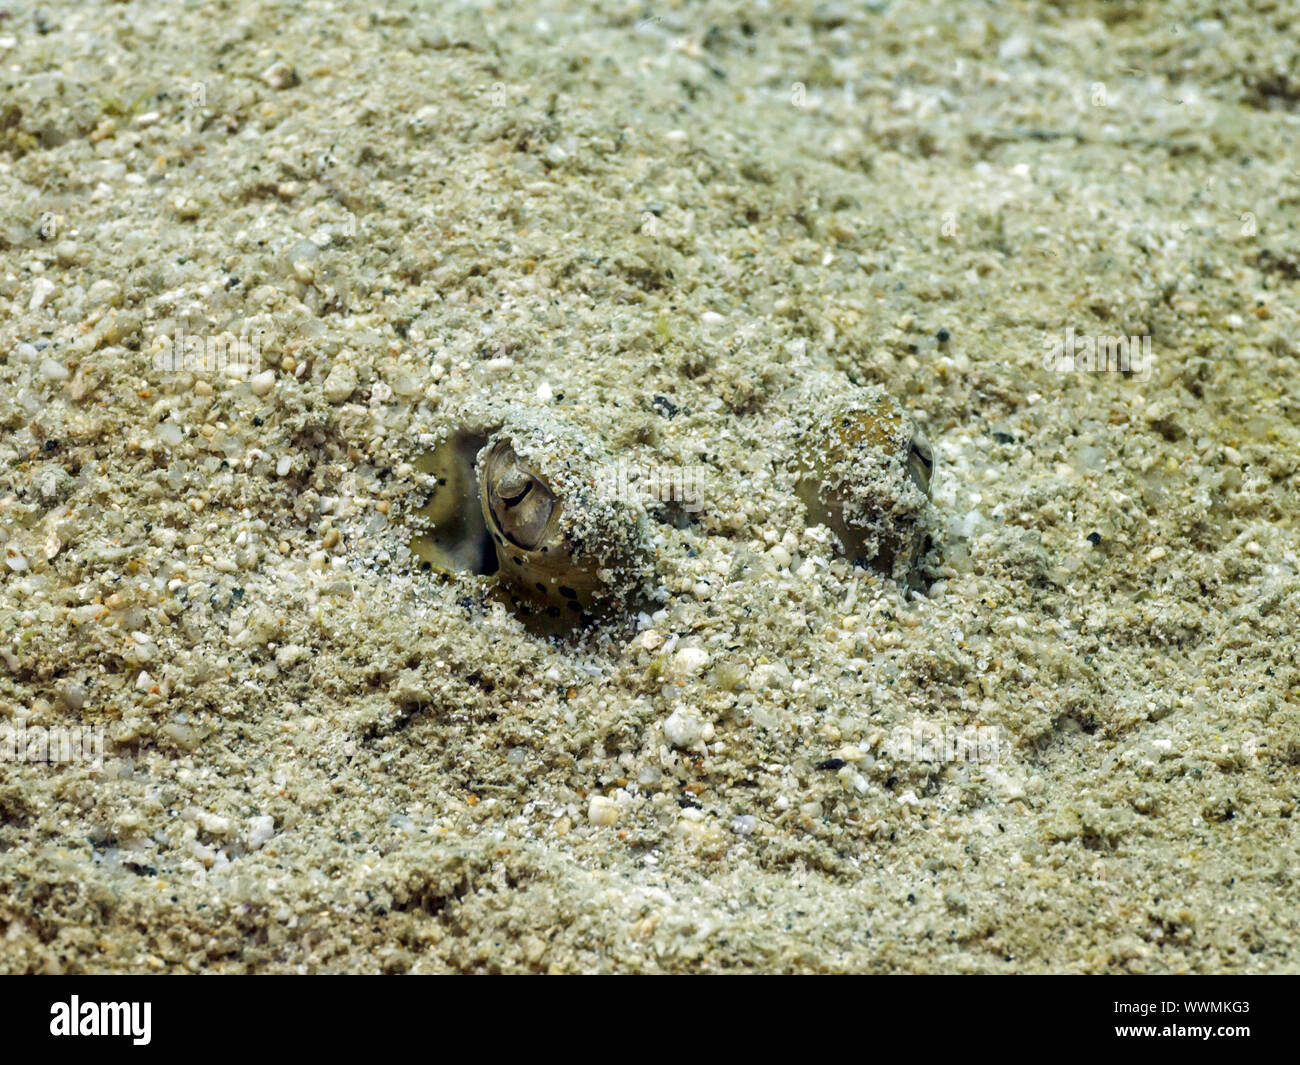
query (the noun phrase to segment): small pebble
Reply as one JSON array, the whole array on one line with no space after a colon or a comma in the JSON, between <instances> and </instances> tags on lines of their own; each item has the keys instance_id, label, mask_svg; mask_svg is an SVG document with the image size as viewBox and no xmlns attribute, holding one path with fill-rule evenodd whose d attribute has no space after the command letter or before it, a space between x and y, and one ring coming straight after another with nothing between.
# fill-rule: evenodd
<instances>
[{"instance_id":1,"label":"small pebble","mask_svg":"<svg viewBox=\"0 0 1300 1065\"><path fill-rule=\"evenodd\" d=\"M65 707L75 713L83 709L86 701L86 691L84 685L77 681L69 681L59 690L59 697Z\"/></svg>"},{"instance_id":2,"label":"small pebble","mask_svg":"<svg viewBox=\"0 0 1300 1065\"><path fill-rule=\"evenodd\" d=\"M326 399L333 404L340 404L347 400L354 392L358 383L357 375L351 367L345 364L338 364L330 371L323 385L323 392Z\"/></svg>"},{"instance_id":3,"label":"small pebble","mask_svg":"<svg viewBox=\"0 0 1300 1065\"><path fill-rule=\"evenodd\" d=\"M89 306L108 305L115 305L120 302L121 290L117 282L107 279L102 279L92 284L87 294L87 302Z\"/></svg>"},{"instance_id":4,"label":"small pebble","mask_svg":"<svg viewBox=\"0 0 1300 1065\"><path fill-rule=\"evenodd\" d=\"M591 798L588 811L588 818L591 824L605 826L613 826L618 820L620 811L616 802L608 797L596 795Z\"/></svg>"},{"instance_id":5,"label":"small pebble","mask_svg":"<svg viewBox=\"0 0 1300 1065\"><path fill-rule=\"evenodd\" d=\"M1004 61L1022 59L1030 53L1032 45L1030 39L1023 35L1013 35L1003 41L998 50L998 59Z\"/></svg>"},{"instance_id":6,"label":"small pebble","mask_svg":"<svg viewBox=\"0 0 1300 1065\"><path fill-rule=\"evenodd\" d=\"M697 715L677 708L663 724L663 732L670 743L679 748L689 748L700 742L704 733L704 726Z\"/></svg>"},{"instance_id":7,"label":"small pebble","mask_svg":"<svg viewBox=\"0 0 1300 1065\"><path fill-rule=\"evenodd\" d=\"M678 651L673 657L673 670L680 676L692 676L697 675L708 665L710 658L708 652L700 648L687 647Z\"/></svg>"},{"instance_id":8,"label":"small pebble","mask_svg":"<svg viewBox=\"0 0 1300 1065\"><path fill-rule=\"evenodd\" d=\"M29 304L29 310L35 311L42 307L55 290L55 283L44 277L39 277L33 282L32 293Z\"/></svg>"},{"instance_id":9,"label":"small pebble","mask_svg":"<svg viewBox=\"0 0 1300 1065\"><path fill-rule=\"evenodd\" d=\"M261 78L267 85L276 90L283 90L298 84L298 77L292 64L282 60L275 63L262 73Z\"/></svg>"},{"instance_id":10,"label":"small pebble","mask_svg":"<svg viewBox=\"0 0 1300 1065\"><path fill-rule=\"evenodd\" d=\"M250 849L257 849L271 839L274 833L274 818L269 815L262 815L251 818L248 823L247 842Z\"/></svg>"}]
</instances>

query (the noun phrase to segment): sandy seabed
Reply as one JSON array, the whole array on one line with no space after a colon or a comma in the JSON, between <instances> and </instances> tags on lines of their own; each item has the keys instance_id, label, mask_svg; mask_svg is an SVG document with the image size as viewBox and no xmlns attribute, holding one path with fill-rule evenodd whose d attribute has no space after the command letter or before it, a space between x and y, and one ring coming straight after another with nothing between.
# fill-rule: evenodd
<instances>
[{"instance_id":1,"label":"sandy seabed","mask_svg":"<svg viewBox=\"0 0 1300 1065\"><path fill-rule=\"evenodd\" d=\"M455 3L0 3L0 733L0 949L4 972L285 971L1295 972L1300 710L1297 471L1300 467L1300 11L1291 3ZM488 575L427 572L410 555L411 516L429 497L419 456L485 407L553 416L635 470L691 469L702 508L647 507L655 573L643 599L565 638L530 629ZM933 447L933 543L912 589L843 560L794 492L799 426L823 416L808 381L831 394L877 385L898 398ZM1087 367L1130 337L1131 372Z\"/></svg>"}]
</instances>

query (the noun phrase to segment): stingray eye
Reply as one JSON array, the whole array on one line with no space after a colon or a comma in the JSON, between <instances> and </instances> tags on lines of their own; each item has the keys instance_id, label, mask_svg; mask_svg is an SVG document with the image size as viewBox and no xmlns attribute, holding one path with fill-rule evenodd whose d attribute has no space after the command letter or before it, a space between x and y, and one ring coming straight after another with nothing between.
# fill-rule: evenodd
<instances>
[{"instance_id":1,"label":"stingray eye","mask_svg":"<svg viewBox=\"0 0 1300 1065\"><path fill-rule=\"evenodd\" d=\"M499 580L508 587L516 601L563 625L634 600L649 571L649 543L641 511L596 489L602 473L613 462L598 443L559 421L515 416L493 436L478 458L481 508L496 550Z\"/></svg>"},{"instance_id":2,"label":"stingray eye","mask_svg":"<svg viewBox=\"0 0 1300 1065\"><path fill-rule=\"evenodd\" d=\"M499 441L489 451L484 461L484 478L487 490L488 511L495 529L510 543L527 551L533 551L543 546L558 504L555 496L545 482L525 467L508 441Z\"/></svg>"},{"instance_id":3,"label":"stingray eye","mask_svg":"<svg viewBox=\"0 0 1300 1065\"><path fill-rule=\"evenodd\" d=\"M928 495L930 487L930 480L933 469L933 451L931 446L924 436L917 432L911 440L908 458L908 467L910 476L920 489Z\"/></svg>"},{"instance_id":4,"label":"stingray eye","mask_svg":"<svg viewBox=\"0 0 1300 1065\"><path fill-rule=\"evenodd\" d=\"M609 490L607 473L616 465L601 443L548 413L506 412L494 407L473 416L469 425L445 427L431 450L417 456L412 466L427 497L412 513L411 556L425 567L440 573L490 575L524 621L554 635L634 605L648 588L654 571L653 551L643 507Z\"/></svg>"}]
</instances>

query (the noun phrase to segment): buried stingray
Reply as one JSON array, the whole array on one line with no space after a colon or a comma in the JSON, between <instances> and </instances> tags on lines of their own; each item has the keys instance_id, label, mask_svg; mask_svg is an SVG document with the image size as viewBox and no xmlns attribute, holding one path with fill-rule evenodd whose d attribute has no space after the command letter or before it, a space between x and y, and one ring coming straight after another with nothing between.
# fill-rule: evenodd
<instances>
[{"instance_id":1,"label":"buried stingray","mask_svg":"<svg viewBox=\"0 0 1300 1065\"><path fill-rule=\"evenodd\" d=\"M652 571L647 521L639 501L620 498L605 489L612 460L599 444L550 416L515 416L502 425L454 433L418 461L417 468L435 478L432 498L416 514L428 528L412 539L411 553L437 571L494 573L522 617L541 621L544 628L561 629L628 607L638 599Z\"/></svg>"},{"instance_id":2,"label":"buried stingray","mask_svg":"<svg viewBox=\"0 0 1300 1065\"><path fill-rule=\"evenodd\" d=\"M411 541L412 555L437 572L493 574L521 618L554 633L633 607L646 593L653 571L648 522L640 499L609 490L613 460L601 444L546 411L529 411L489 420L451 433L415 463L418 470L432 478L433 496L414 514L418 531ZM934 455L897 400L879 388L849 388L818 376L794 396L792 488L805 507L809 523L827 526L841 555L903 583L913 583L931 539L932 523L929 493Z\"/></svg>"}]
</instances>

